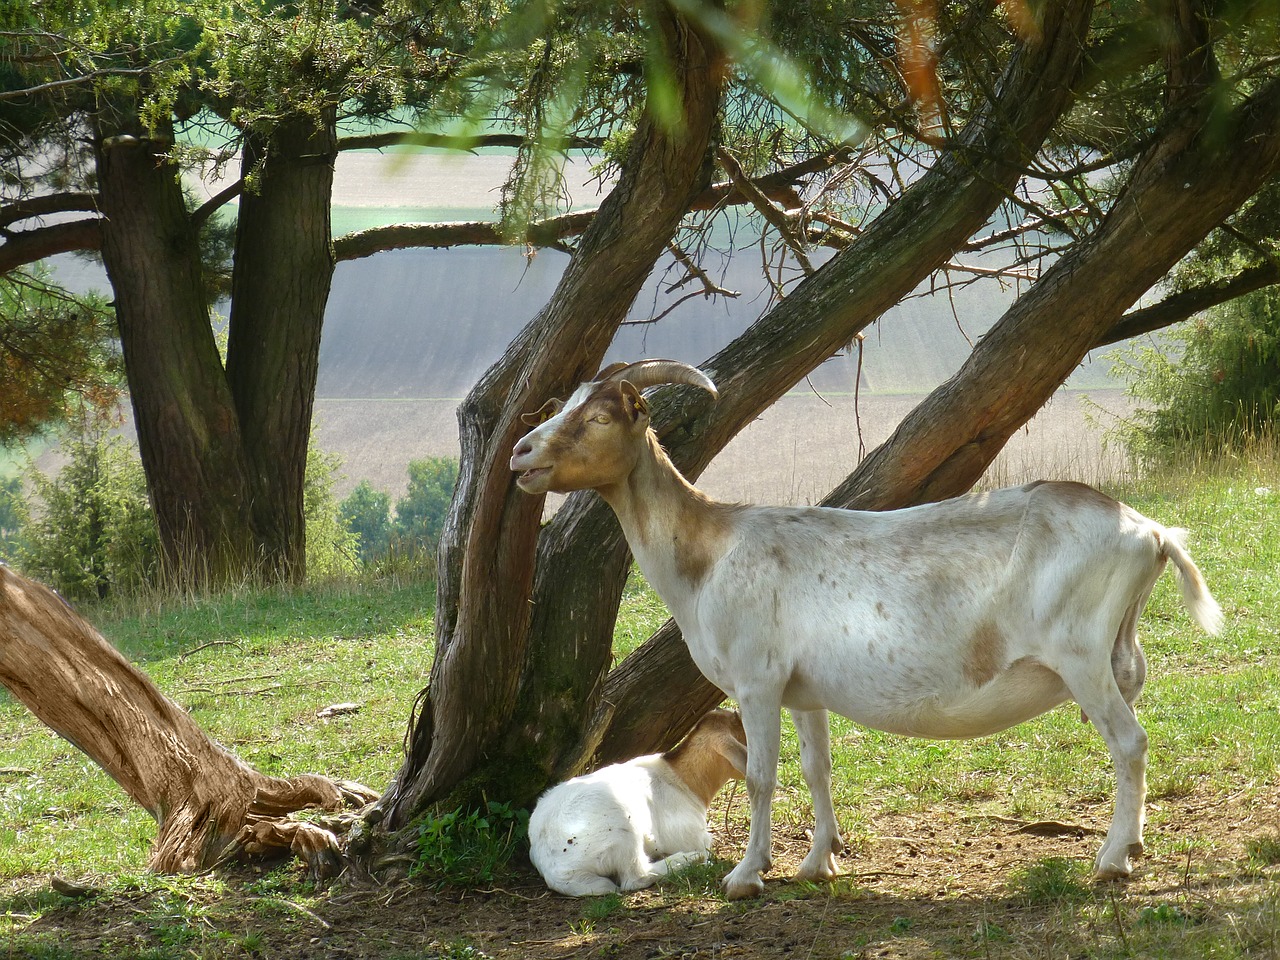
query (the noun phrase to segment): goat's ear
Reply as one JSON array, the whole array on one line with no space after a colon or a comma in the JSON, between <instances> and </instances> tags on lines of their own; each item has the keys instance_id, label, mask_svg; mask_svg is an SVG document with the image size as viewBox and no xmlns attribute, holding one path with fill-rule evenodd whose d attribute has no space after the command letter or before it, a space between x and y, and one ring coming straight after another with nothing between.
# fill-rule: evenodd
<instances>
[{"instance_id":1,"label":"goat's ear","mask_svg":"<svg viewBox=\"0 0 1280 960\"><path fill-rule=\"evenodd\" d=\"M747 746L731 736L727 735L723 738L719 751L741 777L746 778L748 753Z\"/></svg>"},{"instance_id":2,"label":"goat's ear","mask_svg":"<svg viewBox=\"0 0 1280 960\"><path fill-rule=\"evenodd\" d=\"M551 398L537 412L522 414L520 420L527 426L536 426L547 421L558 413L564 404L559 399Z\"/></svg>"},{"instance_id":3,"label":"goat's ear","mask_svg":"<svg viewBox=\"0 0 1280 960\"><path fill-rule=\"evenodd\" d=\"M643 420L647 421L649 414L649 408L647 402L637 388L627 381L623 380L620 385L624 409L634 424Z\"/></svg>"}]
</instances>

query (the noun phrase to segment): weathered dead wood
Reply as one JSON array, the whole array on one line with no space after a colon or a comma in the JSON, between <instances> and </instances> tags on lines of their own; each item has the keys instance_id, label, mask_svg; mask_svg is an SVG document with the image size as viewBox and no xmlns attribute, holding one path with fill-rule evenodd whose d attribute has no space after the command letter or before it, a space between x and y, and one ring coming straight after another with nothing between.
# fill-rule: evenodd
<instances>
[{"instance_id":1,"label":"weathered dead wood","mask_svg":"<svg viewBox=\"0 0 1280 960\"><path fill-rule=\"evenodd\" d=\"M192 872L214 865L243 831L241 846L250 855L288 848L306 859L316 873L327 873L337 864L333 832L287 820L289 814L307 807L330 811L370 802L378 796L366 787L317 775L277 778L258 773L209 737L179 706L167 698L56 593L0 564L0 682L44 723L95 761L158 822L157 838L147 866L162 873Z\"/></svg>"}]
</instances>

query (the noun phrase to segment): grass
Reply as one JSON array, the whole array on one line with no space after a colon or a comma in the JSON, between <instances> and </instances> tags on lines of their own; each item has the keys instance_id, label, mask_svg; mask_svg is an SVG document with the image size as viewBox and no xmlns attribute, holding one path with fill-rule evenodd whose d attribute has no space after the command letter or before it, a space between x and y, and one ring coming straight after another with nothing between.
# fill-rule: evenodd
<instances>
[{"instance_id":1,"label":"grass","mask_svg":"<svg viewBox=\"0 0 1280 960\"><path fill-rule=\"evenodd\" d=\"M771 883L765 902L746 911L718 895L724 861L686 871L656 894L658 907L635 910L627 897L574 905L561 926L607 946L613 933L662 912L692 912L726 928L763 911L777 922L783 910L808 918L800 946L832 940L832 957L892 942L907 956L1280 957L1280 835L1272 829L1213 836L1164 828L1188 804L1250 810L1280 787L1280 460L1272 456L1220 471L1204 466L1108 491L1165 524L1188 527L1191 550L1228 616L1223 636L1208 639L1189 622L1172 576L1162 577L1141 625L1150 671L1140 713L1151 739L1148 861L1157 864L1151 884L1116 891L1088 885L1087 872L1098 838L1090 836L1062 856L1028 852L954 922L937 911L960 910L995 824L1003 819L1107 821L1114 784L1102 739L1068 707L996 736L969 742L910 741L832 719L836 804L851 851L853 876L829 888ZM164 600L86 611L95 624L213 735L250 763L272 774L325 773L383 788L397 769L408 711L431 666L434 587L431 583L382 582L323 586L294 591L245 591L217 598ZM247 882L208 877L159 879L143 872L155 825L97 768L0 692L0 955L81 957L34 921L77 909L47 887L52 875L106 888L115 898L133 899L152 934L128 956L182 957L267 955L276 928L307 930L328 901L292 868L266 872ZM916 893L907 878L896 895L888 896L858 872L891 844L927 846L930 823L941 817L956 845L953 877L934 890ZM774 816L775 841L799 844L812 818L793 731L787 722ZM614 652L623 657L668 616L637 575L626 587ZM712 828L729 860L740 854L746 807L741 789L713 810ZM404 956L483 955L492 945L457 931ZM358 702L361 711L322 722L315 711L337 702ZM910 854L886 866L888 874L912 874Z\"/></svg>"}]
</instances>

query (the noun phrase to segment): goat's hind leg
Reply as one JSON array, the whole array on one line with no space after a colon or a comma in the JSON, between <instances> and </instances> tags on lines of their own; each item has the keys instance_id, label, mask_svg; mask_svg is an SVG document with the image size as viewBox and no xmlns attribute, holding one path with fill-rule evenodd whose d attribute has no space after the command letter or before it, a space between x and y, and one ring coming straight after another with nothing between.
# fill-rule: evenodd
<instances>
[{"instance_id":1,"label":"goat's hind leg","mask_svg":"<svg viewBox=\"0 0 1280 960\"><path fill-rule=\"evenodd\" d=\"M1112 823L1095 862L1094 879L1105 880L1127 877L1131 872L1131 857L1142 853L1145 811L1147 747L1148 738L1133 709L1122 694L1110 669L1060 671L1073 696L1104 739L1114 764L1116 779L1116 797Z\"/></svg>"},{"instance_id":2,"label":"goat's hind leg","mask_svg":"<svg viewBox=\"0 0 1280 960\"><path fill-rule=\"evenodd\" d=\"M811 793L815 822L812 847L798 870L797 879L809 881L830 881L841 873L835 856L844 849L834 811L831 789L831 763L829 718L826 710L790 710L798 734L803 775Z\"/></svg>"}]
</instances>

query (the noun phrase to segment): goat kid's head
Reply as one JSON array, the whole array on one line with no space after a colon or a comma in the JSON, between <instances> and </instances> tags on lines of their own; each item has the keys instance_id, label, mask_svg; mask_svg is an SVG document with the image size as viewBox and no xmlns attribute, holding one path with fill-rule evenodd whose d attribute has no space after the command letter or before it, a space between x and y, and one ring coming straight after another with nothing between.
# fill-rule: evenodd
<instances>
[{"instance_id":1,"label":"goat kid's head","mask_svg":"<svg viewBox=\"0 0 1280 960\"><path fill-rule=\"evenodd\" d=\"M706 714L680 743L663 755L674 771L705 804L709 804L712 798L728 780L745 778L748 752L745 732L739 712L733 710L715 709Z\"/></svg>"},{"instance_id":2,"label":"goat kid's head","mask_svg":"<svg viewBox=\"0 0 1280 960\"><path fill-rule=\"evenodd\" d=\"M714 384L696 368L672 360L648 360L630 364L614 364L601 371L594 380L579 386L568 401L550 400L538 411L521 416L523 421L534 428L515 445L509 468L518 474L517 485L527 493L537 494L606 487L624 480L634 467L649 423L649 407L640 392L647 387L674 382L699 386L716 396Z\"/></svg>"}]
</instances>

